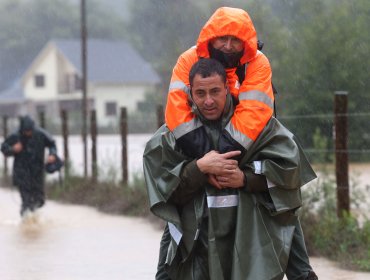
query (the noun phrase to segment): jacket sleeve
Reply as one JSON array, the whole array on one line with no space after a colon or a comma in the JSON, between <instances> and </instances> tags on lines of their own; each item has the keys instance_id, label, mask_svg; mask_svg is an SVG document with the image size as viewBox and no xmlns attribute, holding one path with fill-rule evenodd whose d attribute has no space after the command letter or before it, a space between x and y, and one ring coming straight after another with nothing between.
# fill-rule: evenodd
<instances>
[{"instance_id":1,"label":"jacket sleeve","mask_svg":"<svg viewBox=\"0 0 370 280\"><path fill-rule=\"evenodd\" d=\"M175 129L181 128L182 125L189 122L194 119L194 115L191 110L191 108L188 103L189 89L189 73L192 66L197 60L197 56L194 49L189 49L179 57L176 64L173 69L172 75L169 87L166 107L165 114L165 120L168 127L175 135L176 138L178 138L182 135L176 135ZM186 128L186 130L191 131L191 128Z\"/></svg>"},{"instance_id":2,"label":"jacket sleeve","mask_svg":"<svg viewBox=\"0 0 370 280\"><path fill-rule=\"evenodd\" d=\"M16 133L12 133L14 134L9 135L4 141L1 145L1 151L4 155L5 156L14 156L14 152L13 151L12 146L19 141L19 135Z\"/></svg>"},{"instance_id":3,"label":"jacket sleeve","mask_svg":"<svg viewBox=\"0 0 370 280\"><path fill-rule=\"evenodd\" d=\"M49 151L49 155L57 155L57 149L55 141L51 135L45 130L44 129L40 129L44 136L44 142L46 147L48 147Z\"/></svg>"},{"instance_id":4,"label":"jacket sleeve","mask_svg":"<svg viewBox=\"0 0 370 280\"><path fill-rule=\"evenodd\" d=\"M300 188L304 185L316 178L316 175L303 151L303 150L296 137L277 120L275 118L271 118L267 125L255 143L241 160L241 165L251 169L254 174L265 176L268 189L269 201L265 200L267 206L272 201L273 207L268 206L269 210L274 213L278 213L297 208L301 206L301 195Z\"/></svg>"},{"instance_id":5,"label":"jacket sleeve","mask_svg":"<svg viewBox=\"0 0 370 280\"><path fill-rule=\"evenodd\" d=\"M180 219L176 207L176 205L169 200L172 194L179 186L181 182L181 173L183 169L191 160L182 154L176 147L176 141L172 133L171 133L164 124L147 143L144 151L143 160L143 167L150 207L153 214L165 220L178 225L180 224Z\"/></svg>"},{"instance_id":6,"label":"jacket sleeve","mask_svg":"<svg viewBox=\"0 0 370 280\"><path fill-rule=\"evenodd\" d=\"M174 204L179 205L183 205L193 198L195 194L196 194L200 191L204 190L205 183L207 182L207 176L200 171L196 163L195 159L184 166L181 172L180 177L181 180L178 187L172 194L169 200L173 202Z\"/></svg>"},{"instance_id":7,"label":"jacket sleeve","mask_svg":"<svg viewBox=\"0 0 370 280\"><path fill-rule=\"evenodd\" d=\"M226 130L232 139L238 142L244 149L248 149L250 147L260 134L273 114L273 109L274 99L271 80L272 74L270 65L268 59L259 51L257 55L246 67L245 78L239 90L238 99L238 105L236 106L234 114L226 128ZM220 147L222 152L223 147Z\"/></svg>"}]
</instances>

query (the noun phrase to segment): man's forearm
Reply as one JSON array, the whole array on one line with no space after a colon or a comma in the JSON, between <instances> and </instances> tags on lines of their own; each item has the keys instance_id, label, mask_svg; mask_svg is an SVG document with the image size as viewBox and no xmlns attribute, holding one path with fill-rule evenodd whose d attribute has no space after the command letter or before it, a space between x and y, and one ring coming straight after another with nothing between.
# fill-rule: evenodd
<instances>
[{"instance_id":1,"label":"man's forearm","mask_svg":"<svg viewBox=\"0 0 370 280\"><path fill-rule=\"evenodd\" d=\"M193 160L186 165L183 169L180 177L181 181L178 187L172 194L170 198L171 201L178 205L182 205L186 203L193 198L196 193L203 189L207 181L207 175L201 172L196 163L196 160Z\"/></svg>"}]
</instances>

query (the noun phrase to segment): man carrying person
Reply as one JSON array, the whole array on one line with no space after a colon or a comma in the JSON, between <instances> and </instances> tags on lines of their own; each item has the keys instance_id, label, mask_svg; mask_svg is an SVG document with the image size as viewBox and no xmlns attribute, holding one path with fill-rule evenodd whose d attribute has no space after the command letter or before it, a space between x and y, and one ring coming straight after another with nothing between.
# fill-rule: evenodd
<instances>
[{"instance_id":1,"label":"man carrying person","mask_svg":"<svg viewBox=\"0 0 370 280\"><path fill-rule=\"evenodd\" d=\"M190 99L195 116L194 123L203 122L202 129L209 138L209 147L205 147L200 157L190 157L177 142L174 136L166 126L161 127L147 144L144 154L144 170L152 212L168 222L169 242L167 238L161 252L166 264L166 273L157 274L157 279L282 279L287 268L290 255L293 236L301 230L295 211L301 204L300 195L300 187L316 177L293 135L275 119L271 118L257 140L247 150L219 153L221 133L233 114L233 103L231 95L227 93L226 74L221 64L212 59L202 59L193 66L189 77L191 89ZM295 279L318 279L309 266L308 258L305 254L301 259L306 266Z\"/></svg>"},{"instance_id":2,"label":"man carrying person","mask_svg":"<svg viewBox=\"0 0 370 280\"><path fill-rule=\"evenodd\" d=\"M188 156L195 157L200 157L205 149L209 150L210 144L202 123L195 121L196 117L188 103L189 89L189 71L193 64L201 58L214 58L223 64L227 74L227 83L230 93L238 101L234 113L222 130L219 142L219 153L237 149L246 151L256 140L273 114L274 104L274 97L272 83L272 72L268 59L260 50L254 25L247 12L238 8L222 7L217 9L201 29L196 45L181 54L174 68L169 89L165 117L167 127L172 131L177 143ZM293 246L293 252L299 254L306 252L299 244ZM302 269L294 269L295 265L292 265L293 270L286 273L294 280L294 276ZM293 242L302 238L300 232L296 232Z\"/></svg>"}]
</instances>

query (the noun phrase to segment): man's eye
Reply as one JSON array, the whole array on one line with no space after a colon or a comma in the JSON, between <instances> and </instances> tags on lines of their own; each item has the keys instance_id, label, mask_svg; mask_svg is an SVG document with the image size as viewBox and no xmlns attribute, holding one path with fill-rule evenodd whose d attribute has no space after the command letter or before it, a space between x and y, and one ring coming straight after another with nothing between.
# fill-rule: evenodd
<instances>
[{"instance_id":1,"label":"man's eye","mask_svg":"<svg viewBox=\"0 0 370 280\"><path fill-rule=\"evenodd\" d=\"M218 88L214 88L216 89L212 89L211 92L211 93L213 96L218 94L221 90Z\"/></svg>"}]
</instances>

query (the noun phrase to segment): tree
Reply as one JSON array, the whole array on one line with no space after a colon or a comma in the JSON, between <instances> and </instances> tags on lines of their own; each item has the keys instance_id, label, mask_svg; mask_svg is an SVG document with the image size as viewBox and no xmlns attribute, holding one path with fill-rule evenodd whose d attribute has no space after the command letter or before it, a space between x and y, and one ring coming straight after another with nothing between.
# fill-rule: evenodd
<instances>
[{"instance_id":1,"label":"tree","mask_svg":"<svg viewBox=\"0 0 370 280\"><path fill-rule=\"evenodd\" d=\"M295 5L295 10L298 15L291 25L291 50L288 64L290 68L285 78L287 94L284 101L284 112L293 115L315 115L319 117L308 120L299 119L295 122L294 129L298 135L306 135L314 132L317 126L330 140L332 137L332 117L320 117L320 115L332 115L333 108L334 91L341 90L349 91L349 113L364 112L369 112L370 102L368 91L369 84L368 71L370 66L369 43L369 35L367 31L370 22L369 17L370 3L364 0L350 1L324 1L315 0L311 1L298 1L299 5ZM350 120L350 149L360 149L366 146L366 129L365 118L356 117ZM312 147L312 137L303 137L304 146Z\"/></svg>"},{"instance_id":2,"label":"tree","mask_svg":"<svg viewBox=\"0 0 370 280\"><path fill-rule=\"evenodd\" d=\"M168 87L172 69L175 64L178 56L184 51L195 44L200 28L203 23L199 10L194 7L190 1L178 0L162 0L156 1L142 0L138 6L136 2L131 2L130 10L131 18L128 28L130 32L132 40L135 44L144 58L150 62L161 77L162 81L162 92L166 94Z\"/></svg>"}]
</instances>

